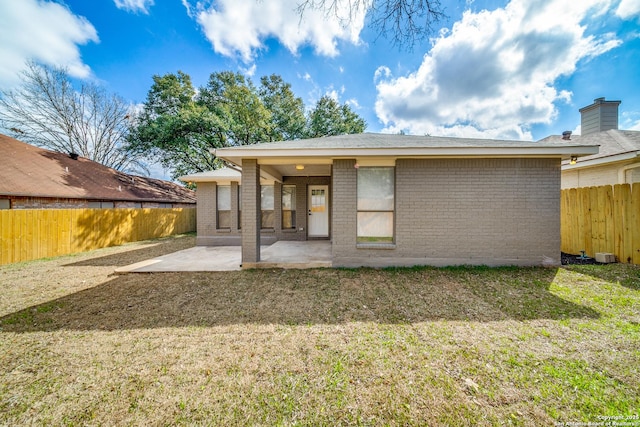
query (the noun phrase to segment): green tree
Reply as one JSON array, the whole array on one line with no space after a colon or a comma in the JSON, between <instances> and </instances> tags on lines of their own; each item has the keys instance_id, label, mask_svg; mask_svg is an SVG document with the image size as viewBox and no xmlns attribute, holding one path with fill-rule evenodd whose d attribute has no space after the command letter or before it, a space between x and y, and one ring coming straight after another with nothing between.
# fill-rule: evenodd
<instances>
[{"instance_id":1,"label":"green tree","mask_svg":"<svg viewBox=\"0 0 640 427\"><path fill-rule=\"evenodd\" d=\"M324 96L317 101L314 109L310 112L308 120L308 127L306 133L307 137L311 138L345 134L352 134L365 132L366 124L365 120L360 117L346 104L341 105L334 99L329 96Z\"/></svg>"},{"instance_id":2,"label":"green tree","mask_svg":"<svg viewBox=\"0 0 640 427\"><path fill-rule=\"evenodd\" d=\"M268 140L270 129L271 112L267 109L258 95L257 90L251 81L247 79L241 74L228 71L211 73L207 86L201 89L199 96L199 102L210 110L224 119L228 126L226 146L246 145Z\"/></svg>"},{"instance_id":3,"label":"green tree","mask_svg":"<svg viewBox=\"0 0 640 427\"><path fill-rule=\"evenodd\" d=\"M171 171L174 178L187 174L215 169L223 164L211 153L211 149L257 143L310 137L363 132L366 124L348 105L341 105L329 97L322 98L307 118L302 100L294 95L290 85L277 75L262 77L260 86L256 87L251 80L238 73L224 71L212 73L206 85L196 91L189 76L182 72L153 77L153 83L141 112L137 116L130 132L128 149L136 155L145 155L150 159L157 161Z\"/></svg>"},{"instance_id":4,"label":"green tree","mask_svg":"<svg viewBox=\"0 0 640 427\"><path fill-rule=\"evenodd\" d=\"M273 74L261 78L261 84L259 90L259 95L265 107L271 112L271 116L269 140L274 141L294 140L304 137L305 133L306 123L304 108L304 104L301 98L295 96L289 83L284 82L281 76Z\"/></svg>"},{"instance_id":5,"label":"green tree","mask_svg":"<svg viewBox=\"0 0 640 427\"><path fill-rule=\"evenodd\" d=\"M167 74L163 76L153 76L153 85L149 91L142 111L137 117L131 131L128 146L129 151L138 155L143 155L151 160L158 161L166 168L172 171L173 178L190 173L215 169L220 166L210 149L226 146L226 125L220 116L211 111L197 100L196 92L188 75L180 71L176 74Z\"/></svg>"}]
</instances>

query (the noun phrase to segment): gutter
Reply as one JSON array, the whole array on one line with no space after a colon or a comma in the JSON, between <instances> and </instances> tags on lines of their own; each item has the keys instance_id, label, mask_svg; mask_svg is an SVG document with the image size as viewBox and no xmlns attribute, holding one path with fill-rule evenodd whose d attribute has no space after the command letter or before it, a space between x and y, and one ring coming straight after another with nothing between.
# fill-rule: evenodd
<instances>
[{"instance_id":1,"label":"gutter","mask_svg":"<svg viewBox=\"0 0 640 427\"><path fill-rule=\"evenodd\" d=\"M592 159L580 161L574 165L566 164L562 164L562 170L570 170L589 167L599 166L610 163L621 161L629 160L633 160L640 157L640 152L636 151L631 152Z\"/></svg>"},{"instance_id":2,"label":"gutter","mask_svg":"<svg viewBox=\"0 0 640 427\"><path fill-rule=\"evenodd\" d=\"M402 148L395 147L375 148L327 148L303 149L299 148L289 149L266 148L262 149L235 149L235 148L216 150L214 154L220 158L226 160L230 157L235 158L257 158L282 157L305 158L314 157L337 158L351 158L377 156L391 157L447 156L464 157L487 156L498 157L515 156L519 157L528 156L562 156L567 158L577 155L590 155L598 153L599 146L593 145L591 146L544 147L434 147L424 148L420 147Z\"/></svg>"}]
</instances>

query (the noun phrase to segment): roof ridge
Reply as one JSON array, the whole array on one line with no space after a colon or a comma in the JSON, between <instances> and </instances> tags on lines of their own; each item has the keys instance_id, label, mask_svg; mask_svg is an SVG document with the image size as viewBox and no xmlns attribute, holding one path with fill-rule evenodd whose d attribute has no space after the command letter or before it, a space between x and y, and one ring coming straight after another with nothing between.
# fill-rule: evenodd
<instances>
[{"instance_id":1,"label":"roof ridge","mask_svg":"<svg viewBox=\"0 0 640 427\"><path fill-rule=\"evenodd\" d=\"M617 142L627 151L624 152L635 151L639 151L640 147L637 146L632 142L619 130L615 129L610 129L612 130L605 131Z\"/></svg>"}]
</instances>

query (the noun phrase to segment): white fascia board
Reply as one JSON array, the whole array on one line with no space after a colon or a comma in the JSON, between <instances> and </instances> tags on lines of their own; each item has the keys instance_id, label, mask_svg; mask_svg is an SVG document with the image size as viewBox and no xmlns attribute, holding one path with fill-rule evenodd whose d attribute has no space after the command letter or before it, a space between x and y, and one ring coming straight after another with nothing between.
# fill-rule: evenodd
<instances>
[{"instance_id":1,"label":"white fascia board","mask_svg":"<svg viewBox=\"0 0 640 427\"><path fill-rule=\"evenodd\" d=\"M222 183L239 182L242 176L200 176L194 175L190 176L188 175L186 176L178 177L178 180L185 182L213 182Z\"/></svg>"},{"instance_id":2,"label":"white fascia board","mask_svg":"<svg viewBox=\"0 0 640 427\"><path fill-rule=\"evenodd\" d=\"M582 145L578 146L544 147L426 147L404 148L393 147L385 148L354 148L286 149L216 149L216 156L233 163L238 163L236 159L249 158L259 159L272 158L292 158L296 159L325 158L337 159L342 158L385 157L407 158L412 157L558 157L567 158L571 156L584 156L598 153L598 145L589 146Z\"/></svg>"},{"instance_id":3,"label":"white fascia board","mask_svg":"<svg viewBox=\"0 0 640 427\"><path fill-rule=\"evenodd\" d=\"M573 165L567 163L562 165L561 170L571 170L583 168L599 166L617 162L636 159L638 157L640 157L640 152L636 151L632 152L616 155L598 158L589 160L581 161Z\"/></svg>"}]
</instances>

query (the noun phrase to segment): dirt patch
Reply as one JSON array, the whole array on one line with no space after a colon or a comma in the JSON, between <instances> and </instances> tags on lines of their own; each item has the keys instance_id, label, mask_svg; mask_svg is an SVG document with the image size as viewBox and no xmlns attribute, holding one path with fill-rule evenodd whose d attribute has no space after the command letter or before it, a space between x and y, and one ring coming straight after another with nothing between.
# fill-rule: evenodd
<instances>
[{"instance_id":1,"label":"dirt patch","mask_svg":"<svg viewBox=\"0 0 640 427\"><path fill-rule=\"evenodd\" d=\"M50 301L57 298L100 285L110 280L116 268L195 246L195 235L179 235L151 241L139 242L61 257L0 266L0 281L2 289L0 296L0 316L18 310Z\"/></svg>"}]
</instances>

